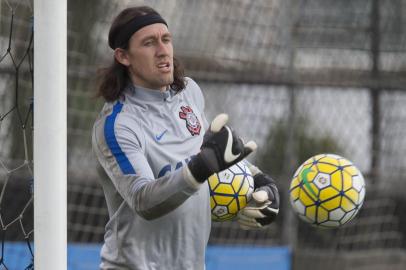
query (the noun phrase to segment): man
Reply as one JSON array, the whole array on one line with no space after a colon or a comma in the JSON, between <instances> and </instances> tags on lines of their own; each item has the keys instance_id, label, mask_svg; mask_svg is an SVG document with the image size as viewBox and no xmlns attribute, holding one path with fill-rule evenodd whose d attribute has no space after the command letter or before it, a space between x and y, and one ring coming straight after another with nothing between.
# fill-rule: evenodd
<instances>
[{"instance_id":1,"label":"man","mask_svg":"<svg viewBox=\"0 0 406 270\"><path fill-rule=\"evenodd\" d=\"M242 160L257 147L252 141L245 144L226 124L229 116L222 114L217 116L209 127L204 114L204 98L198 85L192 79L183 77L183 71L173 55L172 38L165 21L156 11L146 6L125 9L115 18L109 33L109 45L114 51L114 63L104 71L98 94L106 99L106 103L94 125L92 143L97 157L110 179L102 181L110 218L106 226L105 241L101 253L101 269L204 269L205 250L210 233L211 221L208 185L205 180L212 174L221 171ZM243 228L257 228L271 223L277 214L279 206L279 196L275 185L271 178L263 174L255 167L250 167L257 175L253 204L241 213L239 220Z\"/></svg>"}]
</instances>

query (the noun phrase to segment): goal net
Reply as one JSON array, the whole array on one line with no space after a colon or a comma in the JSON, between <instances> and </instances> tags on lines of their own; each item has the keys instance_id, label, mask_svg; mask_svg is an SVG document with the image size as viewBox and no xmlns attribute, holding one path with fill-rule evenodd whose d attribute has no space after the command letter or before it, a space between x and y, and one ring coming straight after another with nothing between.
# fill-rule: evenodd
<instances>
[{"instance_id":1,"label":"goal net","mask_svg":"<svg viewBox=\"0 0 406 270\"><path fill-rule=\"evenodd\" d=\"M0 5L0 117L0 227L1 231L0 240L0 269L33 269L33 252L32 243L33 237L33 188L32 137L33 121L32 117L33 107L33 30L32 19L33 11L31 1L13 1L1 0ZM10 243L18 241L18 245ZM21 246L21 242L26 243Z\"/></svg>"}]
</instances>

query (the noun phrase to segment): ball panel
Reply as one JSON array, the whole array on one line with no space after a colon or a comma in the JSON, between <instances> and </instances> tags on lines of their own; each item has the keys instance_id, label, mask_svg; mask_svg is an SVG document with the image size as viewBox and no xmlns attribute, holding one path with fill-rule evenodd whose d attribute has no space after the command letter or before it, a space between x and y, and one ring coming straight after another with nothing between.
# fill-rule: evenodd
<instances>
[{"instance_id":1,"label":"ball panel","mask_svg":"<svg viewBox=\"0 0 406 270\"><path fill-rule=\"evenodd\" d=\"M341 220L341 224L344 224L351 220L357 213L359 211L355 209L347 213L346 212L344 216Z\"/></svg>"},{"instance_id":2,"label":"ball panel","mask_svg":"<svg viewBox=\"0 0 406 270\"><path fill-rule=\"evenodd\" d=\"M300 186L298 186L294 187L294 188L290 190L290 193L291 199L295 200L299 198L300 188L301 190Z\"/></svg>"},{"instance_id":3,"label":"ball panel","mask_svg":"<svg viewBox=\"0 0 406 270\"><path fill-rule=\"evenodd\" d=\"M297 213L301 215L305 215L305 207L301 201L299 200L297 200L293 202L294 209Z\"/></svg>"},{"instance_id":4,"label":"ball panel","mask_svg":"<svg viewBox=\"0 0 406 270\"><path fill-rule=\"evenodd\" d=\"M342 199L341 204L341 208L346 212L348 212L354 209L355 207L354 203L349 199L347 197L343 196Z\"/></svg>"},{"instance_id":5,"label":"ball panel","mask_svg":"<svg viewBox=\"0 0 406 270\"><path fill-rule=\"evenodd\" d=\"M341 197L339 196L337 196L333 198L330 198L327 200L321 203L321 204L324 208L328 210L332 210L335 209L339 207L341 202Z\"/></svg>"},{"instance_id":6,"label":"ball panel","mask_svg":"<svg viewBox=\"0 0 406 270\"><path fill-rule=\"evenodd\" d=\"M329 228L335 228L340 226L341 225L340 222L336 221L332 221L331 220L327 221L321 224L319 224L320 227Z\"/></svg>"},{"instance_id":7,"label":"ball panel","mask_svg":"<svg viewBox=\"0 0 406 270\"><path fill-rule=\"evenodd\" d=\"M328 220L328 211L322 207L319 206L317 209L317 222L320 223L324 222Z\"/></svg>"},{"instance_id":8,"label":"ball panel","mask_svg":"<svg viewBox=\"0 0 406 270\"><path fill-rule=\"evenodd\" d=\"M300 185L300 181L298 177L294 177L292 181L291 180L290 189L292 189L299 186Z\"/></svg>"},{"instance_id":9,"label":"ball panel","mask_svg":"<svg viewBox=\"0 0 406 270\"><path fill-rule=\"evenodd\" d=\"M294 178L299 176L300 173L305 169L311 168L313 165L313 159L310 159L307 161L299 167L296 171L294 175Z\"/></svg>"},{"instance_id":10,"label":"ball panel","mask_svg":"<svg viewBox=\"0 0 406 270\"><path fill-rule=\"evenodd\" d=\"M342 186L342 172L338 170L339 171L334 172L331 176L331 184L336 190L341 191L343 187Z\"/></svg>"},{"instance_id":11,"label":"ball panel","mask_svg":"<svg viewBox=\"0 0 406 270\"><path fill-rule=\"evenodd\" d=\"M331 187L326 187L326 188L320 191L319 200L323 202L328 200L332 198L337 196L340 193L337 190L330 186Z\"/></svg>"},{"instance_id":12,"label":"ball panel","mask_svg":"<svg viewBox=\"0 0 406 270\"><path fill-rule=\"evenodd\" d=\"M317 165L316 165L320 173L321 172L322 172L326 174L331 174L336 171L338 170L337 166L327 163L322 162L318 162Z\"/></svg>"},{"instance_id":13,"label":"ball panel","mask_svg":"<svg viewBox=\"0 0 406 270\"><path fill-rule=\"evenodd\" d=\"M359 200L359 193L353 188L350 189L346 191L345 190L345 195L355 204L357 204Z\"/></svg>"},{"instance_id":14,"label":"ball panel","mask_svg":"<svg viewBox=\"0 0 406 270\"><path fill-rule=\"evenodd\" d=\"M244 178L243 175L235 175L233 180L232 181L231 186L233 187L234 191L235 192L239 192L240 189L243 183ZM247 191L248 191L248 189L244 190Z\"/></svg>"},{"instance_id":15,"label":"ball panel","mask_svg":"<svg viewBox=\"0 0 406 270\"><path fill-rule=\"evenodd\" d=\"M245 195L249 193L249 191L253 189L250 185L251 184L247 181L244 181L241 186L239 190L236 190L237 193L241 195Z\"/></svg>"},{"instance_id":16,"label":"ball panel","mask_svg":"<svg viewBox=\"0 0 406 270\"><path fill-rule=\"evenodd\" d=\"M327 154L318 154L308 160L312 160L314 163L314 161L318 161L328 156Z\"/></svg>"},{"instance_id":17,"label":"ball panel","mask_svg":"<svg viewBox=\"0 0 406 270\"><path fill-rule=\"evenodd\" d=\"M229 205L227 206L228 210L228 213L233 214L237 214L240 209L239 205L236 199L233 199Z\"/></svg>"},{"instance_id":18,"label":"ball panel","mask_svg":"<svg viewBox=\"0 0 406 270\"><path fill-rule=\"evenodd\" d=\"M358 169L355 166L351 165L352 166L348 166L344 167L343 171L346 173L347 173L352 176L358 175L359 173Z\"/></svg>"},{"instance_id":19,"label":"ball panel","mask_svg":"<svg viewBox=\"0 0 406 270\"><path fill-rule=\"evenodd\" d=\"M319 162L319 163L323 163L330 164L332 167L336 168L340 165L340 161L339 163L338 159L331 155L326 155L326 156L320 159Z\"/></svg>"},{"instance_id":20,"label":"ball panel","mask_svg":"<svg viewBox=\"0 0 406 270\"><path fill-rule=\"evenodd\" d=\"M343 172L345 173L342 173L342 181L343 185L342 190L345 191L351 188L352 186L352 176L347 173Z\"/></svg>"},{"instance_id":21,"label":"ball panel","mask_svg":"<svg viewBox=\"0 0 406 270\"><path fill-rule=\"evenodd\" d=\"M306 177L306 180L311 183L315 178L319 172L317 169L317 167L313 165L314 166L309 167L306 174L302 175L306 168L303 169L301 175L299 175L300 178L302 182L304 181L303 177Z\"/></svg>"},{"instance_id":22,"label":"ball panel","mask_svg":"<svg viewBox=\"0 0 406 270\"><path fill-rule=\"evenodd\" d=\"M359 193L364 185L365 187L365 182L362 175L358 174L360 175L356 175L352 177L353 185L354 189L358 191Z\"/></svg>"},{"instance_id":23,"label":"ball panel","mask_svg":"<svg viewBox=\"0 0 406 270\"><path fill-rule=\"evenodd\" d=\"M316 220L316 212L317 208L314 204L313 206L306 207L305 212L306 217L313 221L314 223Z\"/></svg>"},{"instance_id":24,"label":"ball panel","mask_svg":"<svg viewBox=\"0 0 406 270\"><path fill-rule=\"evenodd\" d=\"M346 212L344 212L341 208L337 208L337 209L330 211L329 215L329 219L333 221L339 221L345 216Z\"/></svg>"},{"instance_id":25,"label":"ball panel","mask_svg":"<svg viewBox=\"0 0 406 270\"><path fill-rule=\"evenodd\" d=\"M216 195L211 196L216 204L217 205L229 205L234 198L233 196Z\"/></svg>"},{"instance_id":26,"label":"ball panel","mask_svg":"<svg viewBox=\"0 0 406 270\"><path fill-rule=\"evenodd\" d=\"M214 190L219 183L219 179L217 174L215 174L211 175L208 179L208 182L210 190Z\"/></svg>"},{"instance_id":27,"label":"ball panel","mask_svg":"<svg viewBox=\"0 0 406 270\"><path fill-rule=\"evenodd\" d=\"M318 189L320 190L325 188L331 185L330 175L323 172L324 173L319 172L313 180L312 183L317 186Z\"/></svg>"},{"instance_id":28,"label":"ball panel","mask_svg":"<svg viewBox=\"0 0 406 270\"><path fill-rule=\"evenodd\" d=\"M365 197L365 185L361 190L359 194L359 199L358 204L362 205Z\"/></svg>"},{"instance_id":29,"label":"ball panel","mask_svg":"<svg viewBox=\"0 0 406 270\"><path fill-rule=\"evenodd\" d=\"M306 193L307 191L307 195L311 197L313 201L317 201L318 196L320 191L314 183L309 183L308 185L304 185L303 184L302 189L304 189Z\"/></svg>"},{"instance_id":30,"label":"ball panel","mask_svg":"<svg viewBox=\"0 0 406 270\"><path fill-rule=\"evenodd\" d=\"M299 195L299 199L303 205L307 206L314 205L315 202L313 198L309 196L307 192L306 193L305 189L301 189L301 191Z\"/></svg>"},{"instance_id":31,"label":"ball panel","mask_svg":"<svg viewBox=\"0 0 406 270\"><path fill-rule=\"evenodd\" d=\"M344 167L348 166L352 166L353 168L353 163L350 161L344 158L340 157L339 162L340 162L340 166Z\"/></svg>"},{"instance_id":32,"label":"ball panel","mask_svg":"<svg viewBox=\"0 0 406 270\"><path fill-rule=\"evenodd\" d=\"M210 196L210 205L212 210L216 205L216 201L215 203L213 196Z\"/></svg>"},{"instance_id":33,"label":"ball panel","mask_svg":"<svg viewBox=\"0 0 406 270\"><path fill-rule=\"evenodd\" d=\"M220 194L225 194L226 196L231 195L233 195L235 193L231 185L229 184L223 183L221 182L214 190L215 193Z\"/></svg>"},{"instance_id":34,"label":"ball panel","mask_svg":"<svg viewBox=\"0 0 406 270\"><path fill-rule=\"evenodd\" d=\"M238 200L240 208L241 209L245 207L247 205L248 201L246 196L238 196Z\"/></svg>"},{"instance_id":35,"label":"ball panel","mask_svg":"<svg viewBox=\"0 0 406 270\"><path fill-rule=\"evenodd\" d=\"M212 213L217 217L222 217L228 214L227 206L221 205L216 205L213 210Z\"/></svg>"}]
</instances>

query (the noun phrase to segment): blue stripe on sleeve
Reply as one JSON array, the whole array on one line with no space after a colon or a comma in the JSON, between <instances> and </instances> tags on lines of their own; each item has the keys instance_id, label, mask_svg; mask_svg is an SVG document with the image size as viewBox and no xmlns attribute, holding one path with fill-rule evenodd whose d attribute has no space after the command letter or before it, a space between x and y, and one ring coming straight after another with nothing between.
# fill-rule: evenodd
<instances>
[{"instance_id":1,"label":"blue stripe on sleeve","mask_svg":"<svg viewBox=\"0 0 406 270\"><path fill-rule=\"evenodd\" d=\"M108 146L114 156L122 171L124 175L129 174L136 174L135 170L125 154L121 149L117 141L114 130L115 122L118 114L122 110L123 104L117 101L113 108L112 114L107 117L105 122L104 131L105 139Z\"/></svg>"}]
</instances>

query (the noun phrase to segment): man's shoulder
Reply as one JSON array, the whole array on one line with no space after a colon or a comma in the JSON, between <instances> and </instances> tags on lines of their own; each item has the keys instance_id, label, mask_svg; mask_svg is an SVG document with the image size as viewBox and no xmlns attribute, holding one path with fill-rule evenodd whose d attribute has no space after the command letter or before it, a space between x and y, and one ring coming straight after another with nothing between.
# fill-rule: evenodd
<instances>
[{"instance_id":1,"label":"man's shoulder","mask_svg":"<svg viewBox=\"0 0 406 270\"><path fill-rule=\"evenodd\" d=\"M133 129L139 129L140 125L138 120L140 115L142 114L141 110L135 106L131 106L131 105L121 99L113 102L106 102L100 112L95 124L100 123L104 126L108 123L112 124L114 128L115 127L130 127Z\"/></svg>"},{"instance_id":2,"label":"man's shoulder","mask_svg":"<svg viewBox=\"0 0 406 270\"><path fill-rule=\"evenodd\" d=\"M197 85L196 81L189 77L185 77L186 87L186 89L190 88L195 89L199 89L200 91L200 88L198 84Z\"/></svg>"},{"instance_id":3,"label":"man's shoulder","mask_svg":"<svg viewBox=\"0 0 406 270\"><path fill-rule=\"evenodd\" d=\"M185 77L186 84L185 93L194 97L194 98L201 99L202 97L202 91L199 85L193 79L189 77Z\"/></svg>"}]
</instances>

